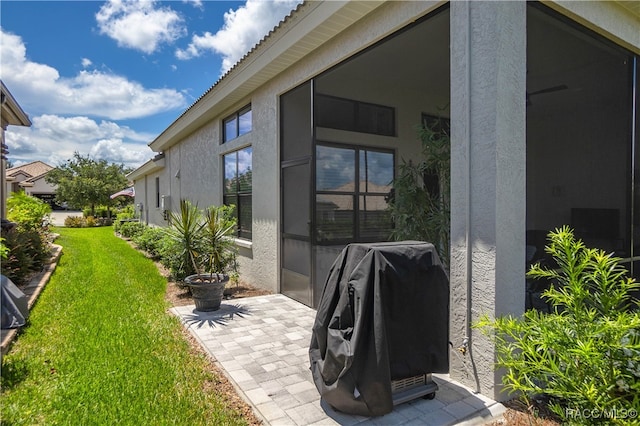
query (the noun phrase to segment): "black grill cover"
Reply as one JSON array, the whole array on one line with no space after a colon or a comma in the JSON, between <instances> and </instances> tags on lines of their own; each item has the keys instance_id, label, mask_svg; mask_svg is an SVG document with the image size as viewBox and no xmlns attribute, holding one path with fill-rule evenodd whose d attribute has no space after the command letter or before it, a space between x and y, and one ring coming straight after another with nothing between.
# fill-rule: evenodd
<instances>
[{"instance_id":1,"label":"black grill cover","mask_svg":"<svg viewBox=\"0 0 640 426\"><path fill-rule=\"evenodd\" d=\"M368 416L378 416L391 412L393 408L391 381L428 373L448 373L448 332L449 288L448 279L433 245L429 243L406 241L402 242L363 244L351 244L344 249L330 269L313 327L310 348L311 369L315 384L322 398L335 409L347 413Z\"/></svg>"}]
</instances>

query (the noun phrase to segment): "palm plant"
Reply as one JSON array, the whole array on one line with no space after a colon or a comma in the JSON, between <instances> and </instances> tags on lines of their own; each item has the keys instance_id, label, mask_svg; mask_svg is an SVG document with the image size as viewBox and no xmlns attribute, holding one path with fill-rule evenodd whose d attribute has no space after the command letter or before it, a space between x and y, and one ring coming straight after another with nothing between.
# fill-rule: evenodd
<instances>
[{"instance_id":1,"label":"palm plant","mask_svg":"<svg viewBox=\"0 0 640 426\"><path fill-rule=\"evenodd\" d=\"M235 258L234 243L232 238L236 227L236 221L232 214L232 207L226 206L211 206L204 210L203 236L202 243L204 263L207 272L212 273L226 273Z\"/></svg>"},{"instance_id":2,"label":"palm plant","mask_svg":"<svg viewBox=\"0 0 640 426\"><path fill-rule=\"evenodd\" d=\"M168 234L175 242L180 251L179 255L180 259L180 267L185 276L199 273L200 269L199 265L199 261L201 250L201 241L203 233L204 224L201 219L202 217L198 207L187 200L183 199L180 202L180 209L179 213L170 212L171 226L168 230Z\"/></svg>"}]
</instances>

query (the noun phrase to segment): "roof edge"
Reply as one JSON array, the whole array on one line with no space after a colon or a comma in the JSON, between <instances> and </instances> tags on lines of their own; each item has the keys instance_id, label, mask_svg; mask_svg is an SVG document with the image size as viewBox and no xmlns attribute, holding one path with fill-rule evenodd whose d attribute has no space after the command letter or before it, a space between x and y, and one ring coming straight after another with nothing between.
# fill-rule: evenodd
<instances>
[{"instance_id":1,"label":"roof edge","mask_svg":"<svg viewBox=\"0 0 640 426\"><path fill-rule=\"evenodd\" d=\"M28 127L32 125L32 123L28 116L20 106L6 86L2 80L0 80L1 90L2 120L2 126L4 129L8 125L24 126Z\"/></svg>"},{"instance_id":2,"label":"roof edge","mask_svg":"<svg viewBox=\"0 0 640 426\"><path fill-rule=\"evenodd\" d=\"M149 145L152 150L158 152L164 151L204 125L216 116L233 107L233 103L250 95L253 90L287 68L281 62L295 63L304 57L308 52L301 49L284 49L304 42L306 37L315 32L314 42L319 42L318 34L325 38L325 42L384 3L383 1L361 1L356 3L343 1L305 1L292 11L250 51L156 138ZM351 12L348 19L341 18L338 25L330 19L346 8L357 9L356 13ZM287 58L283 61L276 61L280 58Z\"/></svg>"}]
</instances>

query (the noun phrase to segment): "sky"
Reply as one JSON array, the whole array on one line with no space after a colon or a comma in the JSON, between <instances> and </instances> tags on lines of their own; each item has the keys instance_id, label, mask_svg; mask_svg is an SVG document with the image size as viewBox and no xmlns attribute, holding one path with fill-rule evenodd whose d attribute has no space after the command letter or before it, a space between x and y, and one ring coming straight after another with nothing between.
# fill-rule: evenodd
<instances>
[{"instance_id":1,"label":"sky","mask_svg":"<svg viewBox=\"0 0 640 426\"><path fill-rule=\"evenodd\" d=\"M38 160L54 166L62 165L76 153L135 169L155 155L147 145L152 141L213 85L257 43L296 7L300 0L257 0L235 1L190 0L160 1L117 0L101 1L23 1L1 0L0 5L0 77L32 122L32 127L9 126L4 134L9 150L8 160L15 166Z\"/></svg>"}]
</instances>

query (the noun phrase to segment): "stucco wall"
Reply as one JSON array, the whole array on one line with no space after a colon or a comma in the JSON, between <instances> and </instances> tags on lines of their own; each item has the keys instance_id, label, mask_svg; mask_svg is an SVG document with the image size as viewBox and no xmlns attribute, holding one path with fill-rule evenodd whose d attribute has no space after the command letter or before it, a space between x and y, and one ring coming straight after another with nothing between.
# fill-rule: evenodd
<instances>
[{"instance_id":1,"label":"stucco wall","mask_svg":"<svg viewBox=\"0 0 640 426\"><path fill-rule=\"evenodd\" d=\"M507 313L520 314L524 309L525 157L525 123L526 59L526 4L522 2L453 2L451 6L451 96L452 106L451 171L451 283L450 338L455 348L450 356L452 377L492 397L500 397L500 375L494 372L495 351L491 341L477 330L472 330L469 326L483 315L491 317ZM465 337L470 341L465 356L456 350L464 345Z\"/></svg>"},{"instance_id":2,"label":"stucco wall","mask_svg":"<svg viewBox=\"0 0 640 426\"><path fill-rule=\"evenodd\" d=\"M34 186L25 188L27 194L55 194L56 190L54 186L46 182L45 178L43 177L33 182Z\"/></svg>"}]
</instances>

